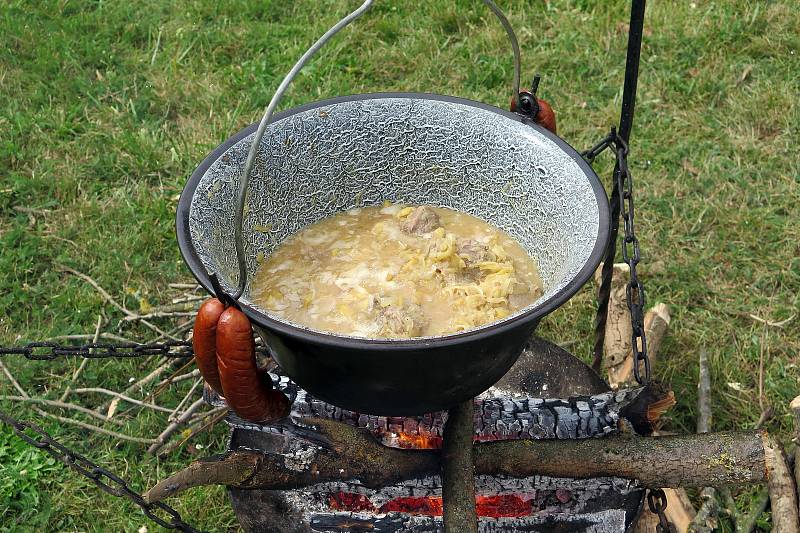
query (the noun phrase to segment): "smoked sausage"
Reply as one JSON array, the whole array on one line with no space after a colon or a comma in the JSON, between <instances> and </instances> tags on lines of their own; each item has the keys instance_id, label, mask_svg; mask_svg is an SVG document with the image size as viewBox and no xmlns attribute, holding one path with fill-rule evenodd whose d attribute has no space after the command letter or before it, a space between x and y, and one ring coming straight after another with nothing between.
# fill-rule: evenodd
<instances>
[{"instance_id":1,"label":"smoked sausage","mask_svg":"<svg viewBox=\"0 0 800 533\"><path fill-rule=\"evenodd\" d=\"M223 303L215 297L204 302L200 307L196 316L192 338L194 357L198 368L206 383L219 394L223 394L217 365L216 342L217 323L225 308Z\"/></svg>"},{"instance_id":2,"label":"smoked sausage","mask_svg":"<svg viewBox=\"0 0 800 533\"><path fill-rule=\"evenodd\" d=\"M270 384L259 376L255 356L255 343L250 321L243 312L233 307L229 307L222 313L217 324L216 347L217 361L221 383L226 402L241 418L256 423L270 422L286 416L289 411L289 401L280 391L272 390Z\"/></svg>"},{"instance_id":3,"label":"smoked sausage","mask_svg":"<svg viewBox=\"0 0 800 533\"><path fill-rule=\"evenodd\" d=\"M534 119L536 123L549 130L553 133L557 133L556 118L553 110L549 103L544 100L536 98L539 106L539 111Z\"/></svg>"}]
</instances>

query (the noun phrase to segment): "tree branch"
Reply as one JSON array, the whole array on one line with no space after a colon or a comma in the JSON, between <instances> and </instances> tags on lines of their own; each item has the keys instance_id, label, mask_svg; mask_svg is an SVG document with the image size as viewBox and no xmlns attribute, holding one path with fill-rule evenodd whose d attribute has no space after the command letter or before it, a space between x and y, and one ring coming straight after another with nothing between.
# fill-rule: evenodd
<instances>
[{"instance_id":1,"label":"tree branch","mask_svg":"<svg viewBox=\"0 0 800 533\"><path fill-rule=\"evenodd\" d=\"M577 440L524 440L485 442L474 445L475 474L497 475L501 474L517 477L544 475L559 477L584 478L607 476L637 479L646 488L701 486L762 482L766 479L765 432L721 432L708 434L647 438L604 438ZM327 443L321 447L310 446L308 451L313 451L312 468L293 470L286 467L284 455L237 451L199 461L159 483L148 492L149 501L157 501L192 487L211 484L220 484L243 488L285 490L336 480L357 479L366 487L377 487L440 472L440 454L435 451L393 449L382 446L367 432L334 421L315 419L307 421L318 427L317 435Z\"/></svg>"},{"instance_id":2,"label":"tree branch","mask_svg":"<svg viewBox=\"0 0 800 533\"><path fill-rule=\"evenodd\" d=\"M444 427L442 457L442 476L443 516L445 533L477 533L477 517L475 499L475 486L473 456L474 412L473 400L470 399L448 410L448 419Z\"/></svg>"}]
</instances>

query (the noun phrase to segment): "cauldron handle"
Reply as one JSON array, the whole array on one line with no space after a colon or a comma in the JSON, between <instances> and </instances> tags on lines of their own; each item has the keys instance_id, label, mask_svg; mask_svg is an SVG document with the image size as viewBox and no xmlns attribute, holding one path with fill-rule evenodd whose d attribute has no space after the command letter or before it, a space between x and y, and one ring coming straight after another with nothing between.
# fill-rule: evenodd
<instances>
[{"instance_id":1,"label":"cauldron handle","mask_svg":"<svg viewBox=\"0 0 800 533\"><path fill-rule=\"evenodd\" d=\"M242 176L240 180L236 203L236 210L234 220L234 242L239 272L238 286L235 292L229 296L231 301L238 301L245 289L247 280L247 270L242 231L244 208L249 182L257 151L267 127L271 121L275 109L289 85L310 58L338 32L364 13L371 7L373 0L365 0L358 8L339 21L317 40L301 57L285 77L274 94L261 120L251 143ZM493 0L482 0L500 21L506 32L511 44L514 56L514 75L512 83L512 97L515 104L519 105L520 61L520 51L516 36L508 20ZM222 294L221 287L215 287L217 297L229 297Z\"/></svg>"}]
</instances>

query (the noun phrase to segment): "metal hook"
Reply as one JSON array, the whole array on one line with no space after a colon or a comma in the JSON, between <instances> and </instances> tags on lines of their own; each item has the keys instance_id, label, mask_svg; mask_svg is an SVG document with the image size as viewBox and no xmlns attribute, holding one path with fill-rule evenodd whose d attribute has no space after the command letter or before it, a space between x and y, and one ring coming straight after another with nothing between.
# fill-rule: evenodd
<instances>
[{"instance_id":1,"label":"metal hook","mask_svg":"<svg viewBox=\"0 0 800 533\"><path fill-rule=\"evenodd\" d=\"M282 97L289 85L310 58L338 32L364 13L371 7L373 0L365 0L361 6L342 19L332 27L309 48L297 62L283 80L273 96L261 120L251 143L236 198L236 211L234 219L234 242L239 272L238 288L230 297L232 302L237 302L245 290L247 278L247 267L243 239L243 223L244 209L251 175L258 149L275 110ZM512 83L512 96L516 104L519 105L520 63L520 51L516 36L508 20L503 13L492 0L482 0L501 22L510 40L514 56L514 75ZM224 291L220 289L216 292L218 299Z\"/></svg>"},{"instance_id":2,"label":"metal hook","mask_svg":"<svg viewBox=\"0 0 800 533\"><path fill-rule=\"evenodd\" d=\"M247 279L247 269L243 242L242 229L244 209L249 182L257 151L265 132L266 128L270 122L275 109L289 85L310 58L338 32L369 9L374 0L366 0L361 6L342 19L332 27L310 47L296 63L283 80L273 96L261 120L251 143L240 184L236 201L237 211L234 219L235 245L237 259L239 270L239 281L237 289L231 297L234 300L238 300L244 292Z\"/></svg>"}]
</instances>

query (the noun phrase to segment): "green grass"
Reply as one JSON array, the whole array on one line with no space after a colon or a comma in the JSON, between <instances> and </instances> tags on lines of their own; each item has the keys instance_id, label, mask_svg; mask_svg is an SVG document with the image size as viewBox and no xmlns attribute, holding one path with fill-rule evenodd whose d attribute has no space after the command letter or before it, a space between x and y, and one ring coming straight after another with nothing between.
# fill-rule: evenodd
<instances>
[{"instance_id":1,"label":"green grass","mask_svg":"<svg viewBox=\"0 0 800 533\"><path fill-rule=\"evenodd\" d=\"M177 196L189 174L212 148L260 115L278 82L307 46L345 12L344 2L195 1L151 3L76 0L38 3L6 1L0 15L0 342L5 344L93 330L99 313L110 332L122 316L84 282L57 269L62 264L89 274L132 308L164 301L168 282L191 281L174 241L173 217ZM652 2L648 9L631 158L636 187L637 227L644 253L643 274L650 302L667 301L673 312L672 328L656 364L656 376L672 384L678 400L666 429L688 433L694 430L698 352L707 349L712 362L714 429L752 428L765 404L773 405L777 414L767 427L786 438L792 428L786 405L798 392L800 333L800 184L797 149L800 139L800 33L800 15L790 2L728 2ZM383 2L335 39L304 71L283 100L284 108L331 96L370 91L425 91L456 95L505 107L509 99L510 55L503 31L478 1ZM580 150L594 143L617 121L624 65L626 1L502 2L520 37L526 79L538 70L544 76L540 91L557 111L560 135ZM112 499L46 458L28 451L6 431L0 433L2 530L17 531L137 531L146 521L135 507ZM38 417L27 406L12 406L19 417L37 420L54 435L144 488L192 459L186 452L160 462L145 455L140 445L125 445ZM539 334L557 341L577 341L572 350L588 358L595 287L589 286L543 323ZM200 527L214 530L237 529L223 489L194 490L171 503ZM11 370L30 393L55 399L78 362L38 363L6 358ZM130 376L143 376L143 362L90 362L81 382L122 389ZM155 434L164 419L146 414L125 419L128 433ZM224 447L224 429L198 440L213 451ZM146 340L148 331L125 325L124 335ZM776 322L796 317L782 327L768 327L748 315ZM759 360L764 359L764 393L759 397ZM607 178L610 162L605 157L596 166ZM3 379L0 393L14 393Z\"/></svg>"}]
</instances>

